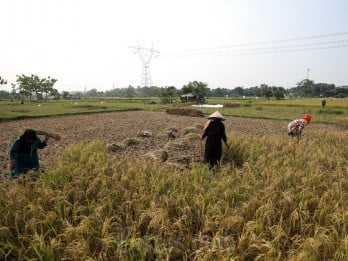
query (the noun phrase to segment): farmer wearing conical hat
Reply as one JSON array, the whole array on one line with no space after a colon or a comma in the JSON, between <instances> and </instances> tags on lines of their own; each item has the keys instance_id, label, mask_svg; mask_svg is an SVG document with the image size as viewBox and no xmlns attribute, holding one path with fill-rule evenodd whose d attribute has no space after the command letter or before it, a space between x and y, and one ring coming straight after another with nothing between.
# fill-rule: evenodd
<instances>
[{"instance_id":1,"label":"farmer wearing conical hat","mask_svg":"<svg viewBox=\"0 0 348 261\"><path fill-rule=\"evenodd\" d=\"M207 137L205 145L204 160L205 163L208 163L210 168L215 166L219 166L222 154L222 146L221 139L227 144L227 141L224 124L222 123L225 119L218 110L212 114L208 116L208 120L204 127L204 132L201 139Z\"/></svg>"},{"instance_id":2,"label":"farmer wearing conical hat","mask_svg":"<svg viewBox=\"0 0 348 261\"><path fill-rule=\"evenodd\" d=\"M288 135L293 136L291 137L295 136L295 130L298 129L299 133L302 134L303 129L304 131L305 126L309 124L312 118L312 116L308 114L305 115L301 118L303 119L297 119L289 123L287 127Z\"/></svg>"},{"instance_id":3,"label":"farmer wearing conical hat","mask_svg":"<svg viewBox=\"0 0 348 261\"><path fill-rule=\"evenodd\" d=\"M44 137L46 138L42 141L40 139L37 135L36 131L30 129L26 129L22 135L14 141L9 152L11 176L18 179L19 175L27 173L29 170L38 169L39 167L38 149L42 149L47 146L48 135Z\"/></svg>"}]
</instances>

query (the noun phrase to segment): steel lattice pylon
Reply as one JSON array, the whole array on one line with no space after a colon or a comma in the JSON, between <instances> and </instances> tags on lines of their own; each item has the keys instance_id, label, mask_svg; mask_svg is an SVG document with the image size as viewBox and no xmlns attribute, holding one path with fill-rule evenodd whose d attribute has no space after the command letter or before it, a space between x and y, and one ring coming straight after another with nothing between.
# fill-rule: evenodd
<instances>
[{"instance_id":1,"label":"steel lattice pylon","mask_svg":"<svg viewBox=\"0 0 348 261\"><path fill-rule=\"evenodd\" d=\"M136 53L138 53L140 59L143 64L143 68L141 78L140 86L146 86L144 87L152 86L152 80L149 65L152 58L152 57L156 57L161 53L157 50L153 49L153 46L150 48L141 47L139 43L137 46L128 46L131 48L136 49Z\"/></svg>"}]
</instances>

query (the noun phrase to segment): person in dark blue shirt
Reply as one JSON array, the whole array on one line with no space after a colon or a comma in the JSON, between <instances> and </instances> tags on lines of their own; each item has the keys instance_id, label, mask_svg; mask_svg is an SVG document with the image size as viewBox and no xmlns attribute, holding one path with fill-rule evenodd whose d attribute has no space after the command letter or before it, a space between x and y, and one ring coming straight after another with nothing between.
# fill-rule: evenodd
<instances>
[{"instance_id":1,"label":"person in dark blue shirt","mask_svg":"<svg viewBox=\"0 0 348 261\"><path fill-rule=\"evenodd\" d=\"M39 169L40 165L39 164L38 149L42 149L47 146L47 142L48 138L46 135L45 138L42 142L34 130L30 129L26 129L22 135L14 141L9 152L10 164L11 176L14 178L18 178L21 174L25 174L30 170L35 170Z\"/></svg>"}]
</instances>

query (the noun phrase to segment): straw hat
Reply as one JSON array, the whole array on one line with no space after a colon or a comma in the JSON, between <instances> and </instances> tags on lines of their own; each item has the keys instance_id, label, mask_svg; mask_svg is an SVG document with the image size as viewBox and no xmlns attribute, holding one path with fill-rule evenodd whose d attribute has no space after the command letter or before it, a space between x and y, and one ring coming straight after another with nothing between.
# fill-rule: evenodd
<instances>
[{"instance_id":1,"label":"straw hat","mask_svg":"<svg viewBox=\"0 0 348 261\"><path fill-rule=\"evenodd\" d=\"M312 116L308 114L306 115L305 115L301 118L304 120L309 123L310 123L310 122L312 118Z\"/></svg>"},{"instance_id":2,"label":"straw hat","mask_svg":"<svg viewBox=\"0 0 348 261\"><path fill-rule=\"evenodd\" d=\"M207 119L215 118L219 119L223 121L225 120L225 119L222 114L218 111L215 112L207 117L209 118Z\"/></svg>"}]
</instances>

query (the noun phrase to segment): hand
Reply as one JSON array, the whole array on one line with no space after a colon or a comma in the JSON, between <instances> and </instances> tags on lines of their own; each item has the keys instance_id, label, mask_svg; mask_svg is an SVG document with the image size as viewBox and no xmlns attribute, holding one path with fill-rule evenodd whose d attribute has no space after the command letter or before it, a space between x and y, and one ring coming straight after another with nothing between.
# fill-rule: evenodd
<instances>
[{"instance_id":1,"label":"hand","mask_svg":"<svg viewBox=\"0 0 348 261\"><path fill-rule=\"evenodd\" d=\"M11 160L10 163L10 167L11 173L15 168L15 164L13 160Z\"/></svg>"},{"instance_id":2,"label":"hand","mask_svg":"<svg viewBox=\"0 0 348 261\"><path fill-rule=\"evenodd\" d=\"M49 138L46 134L45 137L43 141L43 142L47 142Z\"/></svg>"}]
</instances>

